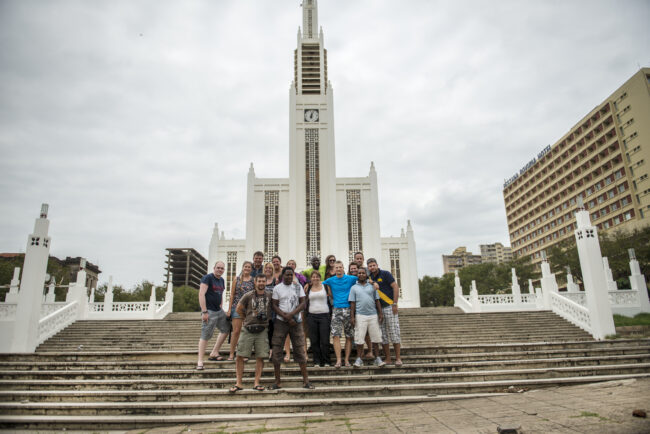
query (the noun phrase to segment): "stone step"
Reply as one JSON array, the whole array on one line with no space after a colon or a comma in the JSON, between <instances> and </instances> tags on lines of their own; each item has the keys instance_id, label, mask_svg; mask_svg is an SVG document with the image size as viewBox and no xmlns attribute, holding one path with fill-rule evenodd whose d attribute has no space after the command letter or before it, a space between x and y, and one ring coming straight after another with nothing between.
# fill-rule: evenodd
<instances>
[{"instance_id":1,"label":"stone step","mask_svg":"<svg viewBox=\"0 0 650 434\"><path fill-rule=\"evenodd\" d=\"M113 367L109 369L96 368L55 370L46 369L38 370L0 370L0 380L25 380L100 379L109 378L117 380L122 379L133 379L156 378L177 379L194 378L199 374L203 377L235 376L235 367L233 362L208 364L202 373L197 373L193 362L174 366L169 365L147 366L138 369L134 367ZM401 368L389 365L380 369L373 366L371 361L365 361L363 367L353 369L357 373L377 371L383 374L414 372L422 373L478 370L504 368L510 369L527 368L540 368L645 363L650 363L650 353L591 357L573 357L506 360L496 360L492 359L479 361L461 362L424 363L420 360L418 364L407 360ZM333 367L308 367L311 375L327 375L337 377L341 371ZM298 374L299 369L295 362L283 367L284 372ZM251 360L246 364L244 374L249 377L253 374L255 362ZM271 375L273 371L272 365L268 362L263 372Z\"/></svg>"},{"instance_id":2,"label":"stone step","mask_svg":"<svg viewBox=\"0 0 650 434\"><path fill-rule=\"evenodd\" d=\"M225 390L194 391L195 400L176 401L172 398L181 396L181 391L169 391L169 395L157 394L153 396L154 400L135 402L15 402L0 402L0 424L4 424L5 415L16 416L21 415L54 416L74 415L79 416L162 415L260 413L275 412L305 412L311 410L334 409L341 407L383 403L422 402L430 398L449 399L448 395L455 395L469 393L488 393L523 390L528 388L553 387L632 378L649 377L650 373L628 375L622 374L593 376L587 375L559 378L546 378L448 383L392 384L389 389L384 385L364 385L325 387L309 390L287 384L282 390L258 392L249 389L232 394Z\"/></svg>"},{"instance_id":3,"label":"stone step","mask_svg":"<svg viewBox=\"0 0 650 434\"><path fill-rule=\"evenodd\" d=\"M521 360L525 361L529 360L561 358L586 358L603 359L607 357L628 355L637 356L642 356L650 354L650 346L623 346L621 347L613 347L578 349L567 349L532 351L506 351L487 353L443 354L439 355L425 354L405 354L404 358L409 366L414 363L454 363L471 362L478 363L486 361L503 362ZM160 360L109 360L115 358L109 357L95 361L0 361L0 370L4 371L17 370L29 371L44 370L83 370L110 369L193 369L196 363L196 355L192 353L182 358L178 357L167 357L163 354ZM207 368L233 369L235 363L226 361L218 362L208 361L206 354L205 362Z\"/></svg>"},{"instance_id":4,"label":"stone step","mask_svg":"<svg viewBox=\"0 0 650 434\"><path fill-rule=\"evenodd\" d=\"M464 382L476 379L483 381L497 381L509 379L531 379L535 378L607 375L622 374L641 374L650 373L650 363L629 363L625 364L518 369L477 370L471 371L397 373L391 372L382 372L381 368L369 368L363 372L355 372L354 368L340 368L340 375L310 375L310 381L317 385L342 386L363 386L374 381L382 383L386 388L397 382L406 383L437 382L453 381ZM148 378L141 376L134 376L126 378L117 378L112 374L110 378L66 377L62 376L57 379L0 379L0 390L68 390L72 388L77 390L91 389L127 390L190 388L204 387L207 381L212 388L226 388L235 382L234 375L226 376L218 370L190 371L190 375L176 378L172 375L166 375L162 378L155 376ZM289 385L299 386L303 379L298 375L283 377L283 381ZM263 379L272 383L273 377L270 372Z\"/></svg>"}]
</instances>

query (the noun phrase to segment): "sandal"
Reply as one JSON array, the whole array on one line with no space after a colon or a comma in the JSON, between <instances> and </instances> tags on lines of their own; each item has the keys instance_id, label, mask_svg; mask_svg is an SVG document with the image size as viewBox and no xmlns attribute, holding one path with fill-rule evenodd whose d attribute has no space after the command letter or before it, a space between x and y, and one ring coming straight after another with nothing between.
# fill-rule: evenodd
<instances>
[{"instance_id":1,"label":"sandal","mask_svg":"<svg viewBox=\"0 0 650 434\"><path fill-rule=\"evenodd\" d=\"M277 384L274 384L268 388L271 390L278 390L283 388L281 386Z\"/></svg>"},{"instance_id":2,"label":"sandal","mask_svg":"<svg viewBox=\"0 0 650 434\"><path fill-rule=\"evenodd\" d=\"M341 364L339 363L337 363L333 366L337 369L341 368Z\"/></svg>"},{"instance_id":3,"label":"sandal","mask_svg":"<svg viewBox=\"0 0 650 434\"><path fill-rule=\"evenodd\" d=\"M348 362L346 362L345 365L345 367L351 367L352 365Z\"/></svg>"},{"instance_id":4,"label":"sandal","mask_svg":"<svg viewBox=\"0 0 650 434\"><path fill-rule=\"evenodd\" d=\"M229 390L230 393L235 393L235 392L243 390L242 387L235 385L236 386L232 386Z\"/></svg>"},{"instance_id":5,"label":"sandal","mask_svg":"<svg viewBox=\"0 0 650 434\"><path fill-rule=\"evenodd\" d=\"M399 366L400 368L403 364L401 360L395 362L395 367L399 368Z\"/></svg>"},{"instance_id":6,"label":"sandal","mask_svg":"<svg viewBox=\"0 0 650 434\"><path fill-rule=\"evenodd\" d=\"M264 391L265 389L265 387L261 385L257 385L253 387L253 390L260 392Z\"/></svg>"},{"instance_id":7,"label":"sandal","mask_svg":"<svg viewBox=\"0 0 650 434\"><path fill-rule=\"evenodd\" d=\"M198 370L204 370L204 366L202 365L197 365L195 369Z\"/></svg>"},{"instance_id":8,"label":"sandal","mask_svg":"<svg viewBox=\"0 0 650 434\"><path fill-rule=\"evenodd\" d=\"M219 355L220 356L211 356L207 359L210 361L215 361L220 362L225 360L223 356Z\"/></svg>"},{"instance_id":9,"label":"sandal","mask_svg":"<svg viewBox=\"0 0 650 434\"><path fill-rule=\"evenodd\" d=\"M304 390L305 389L309 389L312 390L316 387L309 382L308 382L303 385Z\"/></svg>"}]
</instances>

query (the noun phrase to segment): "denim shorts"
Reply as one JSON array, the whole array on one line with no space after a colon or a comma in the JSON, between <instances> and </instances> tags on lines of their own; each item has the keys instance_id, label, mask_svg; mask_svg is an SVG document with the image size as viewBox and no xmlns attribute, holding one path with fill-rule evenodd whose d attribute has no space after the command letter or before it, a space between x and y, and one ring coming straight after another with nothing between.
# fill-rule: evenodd
<instances>
[{"instance_id":1,"label":"denim shorts","mask_svg":"<svg viewBox=\"0 0 650 434\"><path fill-rule=\"evenodd\" d=\"M236 312L236 309L237 305L233 305L231 309L231 314L230 318L233 319L238 319L242 317Z\"/></svg>"},{"instance_id":2,"label":"denim shorts","mask_svg":"<svg viewBox=\"0 0 650 434\"><path fill-rule=\"evenodd\" d=\"M206 341L210 339L213 335L215 328L218 328L220 332L225 333L230 333L230 323L229 323L225 313L223 310L216 311L212 311L208 310L208 322L202 322L201 339Z\"/></svg>"}]
</instances>

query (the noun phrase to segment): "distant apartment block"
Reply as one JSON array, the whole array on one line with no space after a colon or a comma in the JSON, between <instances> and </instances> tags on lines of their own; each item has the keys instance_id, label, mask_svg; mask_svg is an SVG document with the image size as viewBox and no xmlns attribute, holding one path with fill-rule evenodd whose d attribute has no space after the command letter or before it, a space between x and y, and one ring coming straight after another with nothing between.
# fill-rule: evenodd
<instances>
[{"instance_id":1,"label":"distant apartment block","mask_svg":"<svg viewBox=\"0 0 650 434\"><path fill-rule=\"evenodd\" d=\"M497 242L498 243L490 244L480 245L481 257L483 263L494 263L499 264L511 261L513 258L512 250L511 247L507 247L502 244Z\"/></svg>"},{"instance_id":2,"label":"distant apartment block","mask_svg":"<svg viewBox=\"0 0 650 434\"><path fill-rule=\"evenodd\" d=\"M201 278L205 275L208 268L207 259L194 249L190 248L167 248L166 275L167 282L171 281L174 287L188 286L199 289Z\"/></svg>"},{"instance_id":3,"label":"distant apartment block","mask_svg":"<svg viewBox=\"0 0 650 434\"><path fill-rule=\"evenodd\" d=\"M455 249L451 255L442 255L444 273L452 273L456 270L459 270L467 265L480 264L482 263L481 255L475 255L467 251L466 247L462 246Z\"/></svg>"},{"instance_id":4,"label":"distant apartment block","mask_svg":"<svg viewBox=\"0 0 650 434\"><path fill-rule=\"evenodd\" d=\"M515 256L530 255L534 263L541 263L541 252L563 240L572 237L576 228L575 215L578 197L582 198L594 224L601 230L638 228L650 224L650 68L642 68L606 99L600 103L555 143L545 148L516 174L505 182L503 191L511 246Z\"/></svg>"}]
</instances>

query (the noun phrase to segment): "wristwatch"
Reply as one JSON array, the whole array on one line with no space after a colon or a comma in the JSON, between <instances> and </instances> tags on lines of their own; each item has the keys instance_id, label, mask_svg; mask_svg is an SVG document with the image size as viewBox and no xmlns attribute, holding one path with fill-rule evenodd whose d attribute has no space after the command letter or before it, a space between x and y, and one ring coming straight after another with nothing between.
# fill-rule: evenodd
<instances>
[{"instance_id":1,"label":"wristwatch","mask_svg":"<svg viewBox=\"0 0 650 434\"><path fill-rule=\"evenodd\" d=\"M208 314L208 313L207 309L206 311L202 311L202 314Z\"/></svg>"}]
</instances>

